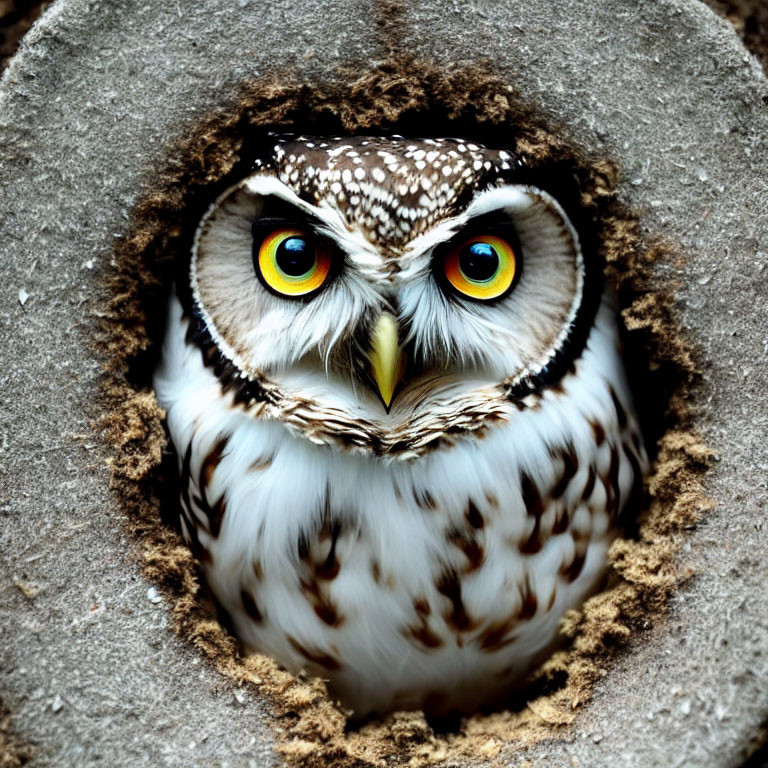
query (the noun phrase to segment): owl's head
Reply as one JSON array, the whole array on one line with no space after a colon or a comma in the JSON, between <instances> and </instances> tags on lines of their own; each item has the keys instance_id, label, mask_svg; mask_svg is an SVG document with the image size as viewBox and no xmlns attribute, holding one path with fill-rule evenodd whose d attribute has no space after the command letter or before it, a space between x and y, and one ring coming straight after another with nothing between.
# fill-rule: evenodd
<instances>
[{"instance_id":1,"label":"owl's head","mask_svg":"<svg viewBox=\"0 0 768 768\"><path fill-rule=\"evenodd\" d=\"M560 379L581 351L599 299L600 269L582 251L577 232L555 196L540 187L511 151L495 150L461 140L351 137L281 139L256 162L251 174L224 192L205 213L194 237L187 284L182 286L194 338L224 387L242 407L285 422L316 442L340 443L381 454L411 455L462 432L477 430L529 404Z\"/></svg>"}]
</instances>

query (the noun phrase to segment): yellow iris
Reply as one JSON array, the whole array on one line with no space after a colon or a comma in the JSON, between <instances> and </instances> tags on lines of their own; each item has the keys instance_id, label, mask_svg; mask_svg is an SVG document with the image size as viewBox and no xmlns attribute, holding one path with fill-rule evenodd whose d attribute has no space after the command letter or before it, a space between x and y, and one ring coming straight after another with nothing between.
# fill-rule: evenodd
<instances>
[{"instance_id":1,"label":"yellow iris","mask_svg":"<svg viewBox=\"0 0 768 768\"><path fill-rule=\"evenodd\" d=\"M446 278L454 289L462 295L476 300L487 301L499 298L505 294L513 284L517 269L517 260L512 246L503 238L489 235L481 235L467 240L459 247L452 249L444 260L443 267Z\"/></svg>"},{"instance_id":2,"label":"yellow iris","mask_svg":"<svg viewBox=\"0 0 768 768\"><path fill-rule=\"evenodd\" d=\"M267 287L277 294L294 297L306 296L316 291L324 284L331 270L332 260L330 252L318 246L304 230L290 228L283 228L271 232L260 245L257 257L258 267L262 280Z\"/></svg>"}]
</instances>

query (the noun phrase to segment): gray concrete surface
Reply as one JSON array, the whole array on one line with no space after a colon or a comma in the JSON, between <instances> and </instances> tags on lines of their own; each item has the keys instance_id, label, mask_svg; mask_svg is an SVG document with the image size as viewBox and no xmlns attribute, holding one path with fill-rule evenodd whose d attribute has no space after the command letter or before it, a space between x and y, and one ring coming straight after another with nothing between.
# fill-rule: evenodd
<instances>
[{"instance_id":1,"label":"gray concrete surface","mask_svg":"<svg viewBox=\"0 0 768 768\"><path fill-rule=\"evenodd\" d=\"M212 106L227 102L240 80L283 67L317 83L332 79L335 66L384 58L384 47L371 24L372 2L205 0L196 3L58 0L30 32L0 82L0 403L0 694L12 708L17 733L37 746L36 766L266 766L275 762L262 702L216 675L169 629L164 604L153 602L134 562L109 492L105 452L88 424L100 362L87 345L115 237L125 234L131 205L148 189L171 144ZM720 457L707 479L707 490L720 504L685 543L681 565L697 574L672 602L671 612L614 664L567 738L546 742L508 759L510 765L585 766L736 766L768 711L768 546L766 534L768 291L768 83L728 25L696 0L592 0L464 0L413 2L405 10L402 48L439 63L487 61L584 147L620 158L625 175L621 196L646 210L645 227L679 242L690 256L686 264L659 263L658 280L680 282L679 310L704 364L698 426Z\"/></svg>"}]
</instances>

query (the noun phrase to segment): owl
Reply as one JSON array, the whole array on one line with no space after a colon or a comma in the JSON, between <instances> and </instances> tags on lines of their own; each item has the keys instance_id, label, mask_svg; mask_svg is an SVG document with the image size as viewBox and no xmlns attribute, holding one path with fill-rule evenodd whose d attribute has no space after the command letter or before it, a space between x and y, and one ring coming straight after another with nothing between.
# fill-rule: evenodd
<instances>
[{"instance_id":1,"label":"owl","mask_svg":"<svg viewBox=\"0 0 768 768\"><path fill-rule=\"evenodd\" d=\"M274 136L247 176L221 194L202 217L170 302L165 340L154 383L179 460L181 528L225 617L246 649L268 654L289 670L326 678L330 693L358 719L397 709L420 708L438 718L498 705L555 646L560 619L597 587L621 512L639 492L648 462L622 361L615 299L602 280L602 265L553 192L545 190L514 152L457 139Z\"/></svg>"}]
</instances>

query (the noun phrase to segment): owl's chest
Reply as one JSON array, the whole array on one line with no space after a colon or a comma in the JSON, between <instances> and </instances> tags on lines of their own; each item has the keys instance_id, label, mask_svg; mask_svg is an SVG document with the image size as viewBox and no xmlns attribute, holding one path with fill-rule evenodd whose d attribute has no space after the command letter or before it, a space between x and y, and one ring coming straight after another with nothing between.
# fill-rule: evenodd
<instances>
[{"instance_id":1,"label":"owl's chest","mask_svg":"<svg viewBox=\"0 0 768 768\"><path fill-rule=\"evenodd\" d=\"M398 463L345 454L289 436L283 426L250 420L233 429L225 443L198 431L181 470L188 489L183 501L187 536L208 554L202 558L211 587L247 646L269 653L290 669L307 668L329 679L349 706L420 706L426 691L442 691L479 675L511 678L550 644L563 611L580 601L600 574L613 520L633 478L619 434L613 434L599 444L576 429L556 450L539 420L536 440L530 440L524 421L496 428L483 441L465 441L414 462Z\"/></svg>"}]
</instances>

